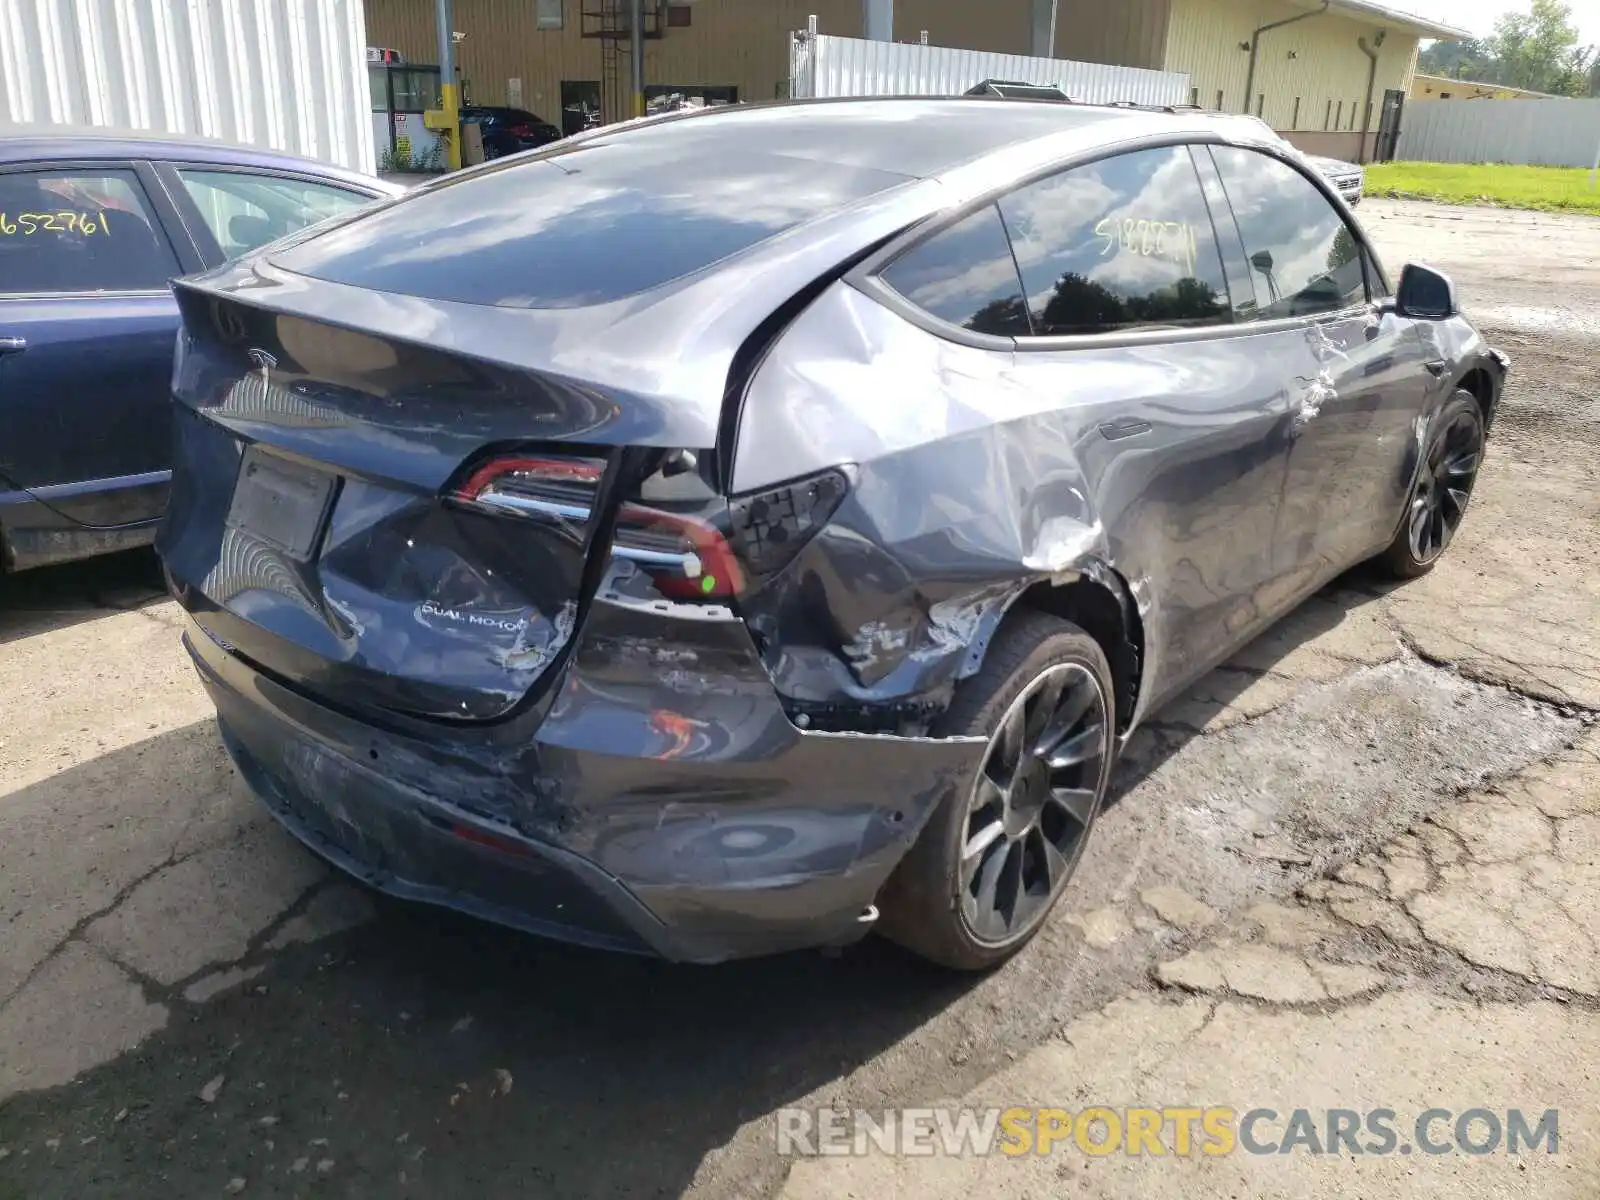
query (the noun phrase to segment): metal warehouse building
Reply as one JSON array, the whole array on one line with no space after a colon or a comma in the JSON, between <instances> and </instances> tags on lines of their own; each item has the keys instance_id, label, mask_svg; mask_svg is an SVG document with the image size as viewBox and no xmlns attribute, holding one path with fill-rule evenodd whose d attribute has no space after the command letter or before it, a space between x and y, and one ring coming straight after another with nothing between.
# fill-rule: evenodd
<instances>
[{"instance_id":1,"label":"metal warehouse building","mask_svg":"<svg viewBox=\"0 0 1600 1200\"><path fill-rule=\"evenodd\" d=\"M1182 72L1190 75L1192 102L1207 108L1257 113L1305 150L1350 159L1371 157L1386 102L1395 107L1410 89L1420 39L1463 39L1465 32L1358 0L665 0L646 0L644 75L647 97L678 92L718 100L762 101L787 94L790 35L815 14L822 33L861 38L870 8L876 21L892 13L892 40L1010 53ZM583 108L597 105L607 121L628 113L628 57L626 0L454 0L459 77L471 102L521 106L569 129ZM368 44L397 49L412 62L436 62L434 0L365 0Z\"/></svg>"}]
</instances>

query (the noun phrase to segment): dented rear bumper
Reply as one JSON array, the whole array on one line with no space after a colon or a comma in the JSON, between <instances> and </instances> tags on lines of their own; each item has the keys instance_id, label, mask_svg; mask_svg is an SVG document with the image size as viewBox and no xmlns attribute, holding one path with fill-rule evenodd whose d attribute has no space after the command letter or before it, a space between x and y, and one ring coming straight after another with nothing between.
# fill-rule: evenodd
<instances>
[{"instance_id":1,"label":"dented rear bumper","mask_svg":"<svg viewBox=\"0 0 1600 1200\"><path fill-rule=\"evenodd\" d=\"M193 623L184 639L217 709L224 741L250 786L284 825L325 858L378 889L558 939L703 963L855 939L870 929L874 898L941 798L976 764L982 739L940 739L800 731L787 717L738 618L644 613L602 602L596 604L549 700L538 710L491 728L410 722L391 725L329 708L253 668Z\"/></svg>"}]
</instances>

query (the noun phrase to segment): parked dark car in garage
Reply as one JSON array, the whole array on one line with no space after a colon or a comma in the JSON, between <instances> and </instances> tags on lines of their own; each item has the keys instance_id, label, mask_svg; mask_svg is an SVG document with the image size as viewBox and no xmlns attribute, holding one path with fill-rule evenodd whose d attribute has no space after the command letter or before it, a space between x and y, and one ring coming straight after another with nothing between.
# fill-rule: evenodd
<instances>
[{"instance_id":1,"label":"parked dark car in garage","mask_svg":"<svg viewBox=\"0 0 1600 1200\"><path fill-rule=\"evenodd\" d=\"M563 137L560 129L530 112L517 108L486 106L466 106L460 111L463 122L477 125L481 133L486 158L492 159L547 145Z\"/></svg>"},{"instance_id":2,"label":"parked dark car in garage","mask_svg":"<svg viewBox=\"0 0 1600 1200\"><path fill-rule=\"evenodd\" d=\"M1159 706L1348 566L1369 558L1402 578L1429 570L1461 523L1508 366L1462 316L1448 279L1413 264L1393 289L1366 235L1303 158L1249 118L974 98L816 102L714 109L582 134L548 150L464 173L303 239L178 284L185 325L174 373L178 467L159 547L227 747L257 796L307 845L376 887L559 938L701 962L855 939L876 926L937 963L976 969L1003 961L1039 930L1082 854L1121 745Z\"/></svg>"},{"instance_id":3,"label":"parked dark car in garage","mask_svg":"<svg viewBox=\"0 0 1600 1200\"><path fill-rule=\"evenodd\" d=\"M168 280L181 273L210 267L316 221L399 191L379 180L292 156L209 141L156 139L146 134L36 127L0 128L0 569L17 570L150 543L164 506L170 473L172 349L180 320Z\"/></svg>"}]
</instances>

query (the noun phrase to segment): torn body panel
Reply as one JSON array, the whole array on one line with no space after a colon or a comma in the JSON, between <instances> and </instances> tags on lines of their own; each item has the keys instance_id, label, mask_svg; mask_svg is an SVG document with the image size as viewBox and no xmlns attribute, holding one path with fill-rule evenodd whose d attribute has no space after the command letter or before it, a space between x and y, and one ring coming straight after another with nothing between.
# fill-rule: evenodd
<instances>
[{"instance_id":1,"label":"torn body panel","mask_svg":"<svg viewBox=\"0 0 1600 1200\"><path fill-rule=\"evenodd\" d=\"M856 485L833 519L783 574L741 602L774 683L795 714L867 727L935 728L955 682L976 670L1000 617L1030 588L1088 582L1105 587L1118 612L1131 595L1138 618L1124 634L1141 637L1136 693L1155 700L1182 687L1283 611L1273 589L1284 587L1277 520L1297 421L1297 399L1282 380L1318 373L1304 329L1242 333L1236 338L1159 345L1020 349L1010 344L965 344L937 336L845 282L819 296L775 344L744 396L735 463L735 489L764 486L783 474L850 462Z\"/></svg>"}]
</instances>

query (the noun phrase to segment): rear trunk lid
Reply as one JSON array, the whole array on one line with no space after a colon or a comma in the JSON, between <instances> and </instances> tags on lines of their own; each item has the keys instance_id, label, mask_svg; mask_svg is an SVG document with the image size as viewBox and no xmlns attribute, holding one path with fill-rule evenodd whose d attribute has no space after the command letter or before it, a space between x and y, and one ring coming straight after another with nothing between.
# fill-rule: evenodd
<instances>
[{"instance_id":1,"label":"rear trunk lid","mask_svg":"<svg viewBox=\"0 0 1600 1200\"><path fill-rule=\"evenodd\" d=\"M197 622L219 643L282 677L355 706L378 706L421 716L484 719L502 715L536 687L565 648L583 603L610 554L617 503L666 451L621 440L644 434L706 438L692 413L675 423L644 398L545 373L511 368L185 290L180 296L187 320L175 376L177 442L173 495L158 545Z\"/></svg>"}]
</instances>

